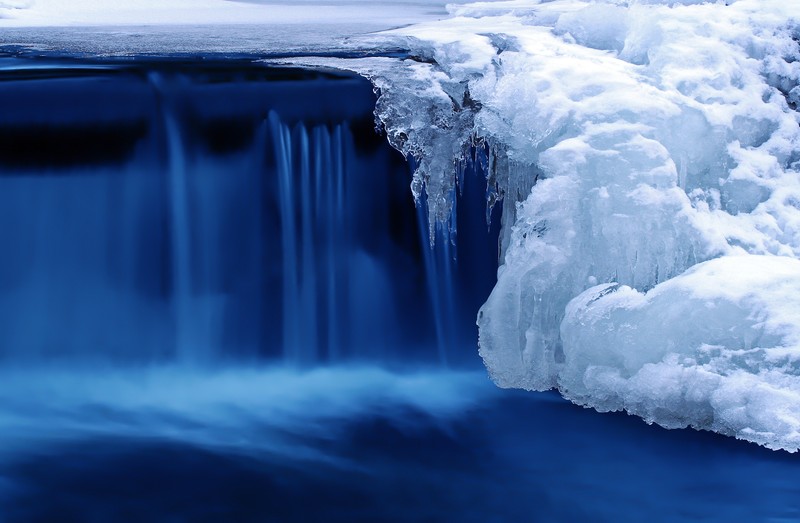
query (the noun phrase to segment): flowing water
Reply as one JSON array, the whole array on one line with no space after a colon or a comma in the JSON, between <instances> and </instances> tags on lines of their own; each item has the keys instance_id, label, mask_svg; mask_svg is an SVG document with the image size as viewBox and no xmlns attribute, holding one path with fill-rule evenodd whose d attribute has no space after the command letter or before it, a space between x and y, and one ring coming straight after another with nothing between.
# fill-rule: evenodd
<instances>
[{"instance_id":1,"label":"flowing water","mask_svg":"<svg viewBox=\"0 0 800 523\"><path fill-rule=\"evenodd\" d=\"M555 395L500 391L489 382L477 356L475 314L493 286L497 262L498 220L486 227L483 173L468 167L453 222L437 231L435 249L429 243L427 216L411 197L409 167L373 128L374 95L368 81L347 75L263 66L243 61L63 62L3 59L0 84L0 521L559 521L800 521L799 459L709 434L658 429L623 415L601 415L568 404Z\"/></svg>"}]
</instances>

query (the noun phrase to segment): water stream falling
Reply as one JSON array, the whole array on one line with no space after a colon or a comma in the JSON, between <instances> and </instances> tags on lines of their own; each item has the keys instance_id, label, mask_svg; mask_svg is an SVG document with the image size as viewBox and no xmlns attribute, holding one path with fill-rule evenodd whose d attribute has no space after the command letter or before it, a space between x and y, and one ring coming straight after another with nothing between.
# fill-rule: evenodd
<instances>
[{"instance_id":1,"label":"water stream falling","mask_svg":"<svg viewBox=\"0 0 800 523\"><path fill-rule=\"evenodd\" d=\"M348 271L348 235L346 161L346 146L352 147L352 138L345 124L339 124L330 129L325 125L318 125L309 130L302 122L293 129L281 122L278 113L271 112L268 118L278 170L283 271L284 357L288 361L303 365L320 361L336 362L342 354L340 323L347 315L340 310Z\"/></svg>"},{"instance_id":2,"label":"water stream falling","mask_svg":"<svg viewBox=\"0 0 800 523\"><path fill-rule=\"evenodd\" d=\"M492 269L478 275L480 260L494 262L496 238L484 233L472 239L472 261L459 264L449 231L440 230L435 249L428 242L424 201L416 208L408 188L409 168L372 128L373 94L367 82L356 77L250 66L174 66L65 71L55 78L24 74L0 85L0 132L5 140L0 146L0 241L8 254L0 260L0 355L9 361L33 360L174 361L200 366L227 359L278 359L298 367L350 361L427 361L444 365L474 360L474 313L491 285ZM472 205L482 205L479 177Z\"/></svg>"},{"instance_id":3,"label":"water stream falling","mask_svg":"<svg viewBox=\"0 0 800 523\"><path fill-rule=\"evenodd\" d=\"M457 209L448 225L435 227L435 247L431 250L425 200L415 206L409 190L410 166L374 130L374 94L369 83L357 77L242 63L165 62L21 64L0 70L0 522L45 521L464 521L644 521L656 514L659 521L798 521L798 460L710 433L663 430L626 415L599 415L548 394L536 395L498 389L490 383L477 355L475 314L495 283L501 206L496 204L488 233L485 213L487 151L480 148L459 179Z\"/></svg>"}]
</instances>

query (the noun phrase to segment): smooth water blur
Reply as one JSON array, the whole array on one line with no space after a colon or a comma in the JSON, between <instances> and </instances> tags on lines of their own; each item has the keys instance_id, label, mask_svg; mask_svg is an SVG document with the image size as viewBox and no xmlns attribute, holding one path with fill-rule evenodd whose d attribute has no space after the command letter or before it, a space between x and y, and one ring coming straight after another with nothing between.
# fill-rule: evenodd
<instances>
[{"instance_id":1,"label":"smooth water blur","mask_svg":"<svg viewBox=\"0 0 800 523\"><path fill-rule=\"evenodd\" d=\"M0 82L0 522L352 521L565 522L716 521L771 522L800 520L799 458L706 433L664 430L623 415L602 415L569 404L556 395L502 391L489 382L476 354L475 314L494 283L498 230L485 225L483 174L467 171L453 224L437 232L436 249L430 250L427 219L410 197L408 166L373 130L374 95L367 81L350 76L239 63L184 63L167 60L151 64L6 61Z\"/></svg>"},{"instance_id":2,"label":"smooth water blur","mask_svg":"<svg viewBox=\"0 0 800 523\"><path fill-rule=\"evenodd\" d=\"M0 520L6 522L51 521L298 521L620 522L663 521L762 522L797 521L800 516L800 488L796 480L800 464L797 455L778 453L709 433L664 430L623 414L604 415L569 404L556 395L497 390L482 374L420 369L410 373L391 373L375 367L312 370L229 368L213 372L192 372L177 368L121 373L3 372L2 381L18 391L3 390L0 423Z\"/></svg>"},{"instance_id":3,"label":"smooth water blur","mask_svg":"<svg viewBox=\"0 0 800 523\"><path fill-rule=\"evenodd\" d=\"M409 173L402 159L373 130L374 95L368 82L357 77L233 63L205 64L171 62L132 66L103 64L86 67L48 69L39 63L22 61L17 69L8 68L0 87L0 243L6 253L0 260L0 355L10 361L57 358L147 362L207 362L271 357L302 365L358 359L474 362L474 350L447 355L447 349L474 339L474 315L493 281L496 239L484 229L462 242L484 250L459 262L447 243L432 252L415 221L421 219L407 188ZM471 204L481 206L480 180L475 176ZM453 292L457 276L466 281L462 297ZM442 268L420 261L436 258Z\"/></svg>"},{"instance_id":4,"label":"smooth water blur","mask_svg":"<svg viewBox=\"0 0 800 523\"><path fill-rule=\"evenodd\" d=\"M495 394L495 390L479 372L448 371L431 367L422 367L409 371L391 371L375 366L323 366L301 370L294 366L227 365L210 368L196 368L179 365L132 368L85 366L22 367L4 369L0 374L4 386L0 390L0 463L12 462L19 453L36 453L51 446L107 437L162 441L251 456L284 455L297 459L328 461L335 458L309 440L333 441L339 437L342 422L380 414L395 416L411 409L431 418L450 418L476 407L482 400Z\"/></svg>"}]
</instances>

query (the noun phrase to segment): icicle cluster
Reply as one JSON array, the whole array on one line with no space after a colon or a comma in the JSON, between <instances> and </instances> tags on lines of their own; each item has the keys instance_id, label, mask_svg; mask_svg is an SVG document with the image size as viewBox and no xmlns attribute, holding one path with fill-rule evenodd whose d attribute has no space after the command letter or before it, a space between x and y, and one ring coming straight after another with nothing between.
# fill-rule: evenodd
<instances>
[{"instance_id":1,"label":"icicle cluster","mask_svg":"<svg viewBox=\"0 0 800 523\"><path fill-rule=\"evenodd\" d=\"M503 262L494 291L479 314L480 352L493 379L501 386L541 390L556 387L577 403L605 410L626 410L668 427L693 425L793 452L800 447L800 219L800 51L798 45L800 6L777 0L702 3L697 1L646 1L516 0L451 7L451 19L400 29L386 36L405 45L416 59L351 63L347 66L371 78L381 94L376 113L392 144L418 164L414 194L427 193L430 215L445 222L450 212L459 166L476 143L488 176L488 201L509 197L503 217Z\"/></svg>"}]
</instances>

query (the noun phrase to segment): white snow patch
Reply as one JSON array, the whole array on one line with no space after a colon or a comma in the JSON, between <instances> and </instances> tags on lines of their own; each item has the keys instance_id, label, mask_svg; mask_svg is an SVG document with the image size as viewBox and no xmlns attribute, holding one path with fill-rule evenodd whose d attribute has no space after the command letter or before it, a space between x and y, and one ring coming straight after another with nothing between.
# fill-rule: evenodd
<instances>
[{"instance_id":1,"label":"white snow patch","mask_svg":"<svg viewBox=\"0 0 800 523\"><path fill-rule=\"evenodd\" d=\"M318 25L323 27L338 24L367 24L384 29L435 18L440 15L443 3L397 2L327 2L253 1L249 2L226 0L136 0L125 2L113 0L0 0L0 27L127 26L152 25L225 25L253 24L266 25Z\"/></svg>"}]
</instances>

